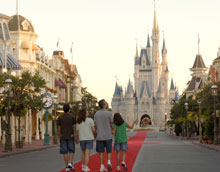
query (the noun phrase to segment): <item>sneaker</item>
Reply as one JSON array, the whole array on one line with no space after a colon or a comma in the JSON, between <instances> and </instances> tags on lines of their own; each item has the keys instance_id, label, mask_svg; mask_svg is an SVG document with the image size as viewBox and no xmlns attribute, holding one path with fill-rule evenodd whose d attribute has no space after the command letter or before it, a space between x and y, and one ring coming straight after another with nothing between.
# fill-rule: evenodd
<instances>
[{"instance_id":1,"label":"sneaker","mask_svg":"<svg viewBox=\"0 0 220 172\"><path fill-rule=\"evenodd\" d=\"M112 171L112 165L111 164L107 164L108 171Z\"/></svg>"},{"instance_id":2,"label":"sneaker","mask_svg":"<svg viewBox=\"0 0 220 172\"><path fill-rule=\"evenodd\" d=\"M82 166L82 171L86 170L85 169L85 166L83 164Z\"/></svg>"},{"instance_id":3,"label":"sneaker","mask_svg":"<svg viewBox=\"0 0 220 172\"><path fill-rule=\"evenodd\" d=\"M128 168L124 162L121 163L121 164L125 172L126 170L127 172Z\"/></svg>"},{"instance_id":4,"label":"sneaker","mask_svg":"<svg viewBox=\"0 0 220 172\"><path fill-rule=\"evenodd\" d=\"M105 171L106 171L108 170L104 167L101 167L100 170L100 172Z\"/></svg>"},{"instance_id":5,"label":"sneaker","mask_svg":"<svg viewBox=\"0 0 220 172\"><path fill-rule=\"evenodd\" d=\"M70 163L68 163L68 168L71 170L75 170L75 169L72 162Z\"/></svg>"},{"instance_id":6,"label":"sneaker","mask_svg":"<svg viewBox=\"0 0 220 172\"><path fill-rule=\"evenodd\" d=\"M120 171L120 166L117 166L116 169L116 171Z\"/></svg>"},{"instance_id":7,"label":"sneaker","mask_svg":"<svg viewBox=\"0 0 220 172\"><path fill-rule=\"evenodd\" d=\"M67 166L65 169L65 172L67 171L71 171L70 170Z\"/></svg>"},{"instance_id":8,"label":"sneaker","mask_svg":"<svg viewBox=\"0 0 220 172\"><path fill-rule=\"evenodd\" d=\"M84 166L84 172L87 172L91 170L86 166L85 168Z\"/></svg>"}]
</instances>

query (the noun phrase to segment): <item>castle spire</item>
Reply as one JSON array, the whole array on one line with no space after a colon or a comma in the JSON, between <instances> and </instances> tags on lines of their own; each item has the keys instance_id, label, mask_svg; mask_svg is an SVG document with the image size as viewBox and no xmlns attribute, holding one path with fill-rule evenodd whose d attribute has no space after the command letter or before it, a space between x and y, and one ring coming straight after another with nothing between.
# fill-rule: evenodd
<instances>
[{"instance_id":1,"label":"castle spire","mask_svg":"<svg viewBox=\"0 0 220 172\"><path fill-rule=\"evenodd\" d=\"M156 14L156 0L154 0L154 16L153 29L158 29L157 19Z\"/></svg>"},{"instance_id":2,"label":"castle spire","mask_svg":"<svg viewBox=\"0 0 220 172\"><path fill-rule=\"evenodd\" d=\"M18 15L18 0L16 0L16 15Z\"/></svg>"},{"instance_id":3,"label":"castle spire","mask_svg":"<svg viewBox=\"0 0 220 172\"><path fill-rule=\"evenodd\" d=\"M138 57L138 48L137 39L136 42L136 57Z\"/></svg>"},{"instance_id":4,"label":"castle spire","mask_svg":"<svg viewBox=\"0 0 220 172\"><path fill-rule=\"evenodd\" d=\"M147 43L147 47L151 47L150 43L150 39L149 34L148 32L148 38Z\"/></svg>"},{"instance_id":5,"label":"castle spire","mask_svg":"<svg viewBox=\"0 0 220 172\"><path fill-rule=\"evenodd\" d=\"M171 80L170 90L175 90L174 81L173 80L173 76Z\"/></svg>"}]
</instances>

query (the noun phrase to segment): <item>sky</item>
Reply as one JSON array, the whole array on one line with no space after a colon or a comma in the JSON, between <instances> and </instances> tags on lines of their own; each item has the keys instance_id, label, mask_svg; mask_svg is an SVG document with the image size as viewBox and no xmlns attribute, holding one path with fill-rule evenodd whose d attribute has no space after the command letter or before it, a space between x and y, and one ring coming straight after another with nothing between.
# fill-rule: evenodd
<instances>
[{"instance_id":1,"label":"sky","mask_svg":"<svg viewBox=\"0 0 220 172\"><path fill-rule=\"evenodd\" d=\"M70 49L73 41L73 63L76 64L83 83L83 87L87 87L88 91L99 99L105 98L110 104L114 90L116 81L125 88L127 85L129 78L133 81L134 67L134 56L136 52L136 39L138 44L139 52L141 47L145 47L147 42L147 35L152 33L154 6L154 0L52 0L39 0L35 1L27 0L18 0L18 13L31 21L35 29L35 33L39 35L37 42L51 58L52 52L57 49L57 42L59 38L60 50L64 51L65 57L71 61L71 56ZM195 58L198 53L198 33L200 36L200 52L207 67L211 65L213 60L217 57L217 52L220 45L220 0L156 0L156 4L157 18L161 35L160 47L162 47L162 40L164 35L168 52L167 57L170 74L177 86L180 94L186 88L186 84L191 77L190 69L193 65ZM16 12L16 0L0 1L0 12L12 17Z\"/></svg>"}]
</instances>

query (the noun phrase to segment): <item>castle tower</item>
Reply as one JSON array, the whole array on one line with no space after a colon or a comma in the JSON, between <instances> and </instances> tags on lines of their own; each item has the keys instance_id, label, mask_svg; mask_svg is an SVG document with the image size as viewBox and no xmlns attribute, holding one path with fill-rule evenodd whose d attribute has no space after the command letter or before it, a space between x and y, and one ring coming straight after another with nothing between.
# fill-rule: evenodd
<instances>
[{"instance_id":1,"label":"castle tower","mask_svg":"<svg viewBox=\"0 0 220 172\"><path fill-rule=\"evenodd\" d=\"M152 33L152 38L151 36L152 42L152 74L154 78L152 82L152 89L153 95L155 98L157 90L159 85L160 71L160 67L159 50L159 44L160 32L157 20L156 13L156 4L154 4L154 17Z\"/></svg>"},{"instance_id":2,"label":"castle tower","mask_svg":"<svg viewBox=\"0 0 220 172\"><path fill-rule=\"evenodd\" d=\"M168 67L167 56L167 50L165 42L165 38L163 38L163 42L162 51L161 50L162 54L162 58L161 67L162 67L161 72L161 79L162 89L165 95L165 97L168 97L168 89L169 73Z\"/></svg>"}]
</instances>

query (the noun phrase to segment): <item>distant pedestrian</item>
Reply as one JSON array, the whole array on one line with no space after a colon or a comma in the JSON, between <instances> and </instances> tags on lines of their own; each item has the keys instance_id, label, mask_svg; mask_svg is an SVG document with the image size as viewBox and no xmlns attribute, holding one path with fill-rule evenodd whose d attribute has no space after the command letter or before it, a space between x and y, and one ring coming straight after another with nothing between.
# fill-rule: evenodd
<instances>
[{"instance_id":1,"label":"distant pedestrian","mask_svg":"<svg viewBox=\"0 0 220 172\"><path fill-rule=\"evenodd\" d=\"M79 138L81 150L82 150L81 158L82 164L82 171L86 172L91 170L88 167L89 160L90 156L90 152L92 148L93 150L93 145L95 130L94 123L93 119L88 117L88 111L84 109L83 109L79 111L79 115L77 120L76 131L76 137Z\"/></svg>"},{"instance_id":2,"label":"distant pedestrian","mask_svg":"<svg viewBox=\"0 0 220 172\"><path fill-rule=\"evenodd\" d=\"M115 113L113 119L113 133L115 134L114 149L116 152L116 157L117 165L116 170L119 171L120 171L120 152L122 152L122 162L121 164L124 170L126 171L128 170L127 166L125 162L126 156L126 152L128 149L127 136L126 132L126 128L132 129L137 120L133 121L132 125L131 125L124 121L122 117L119 113Z\"/></svg>"},{"instance_id":3,"label":"distant pedestrian","mask_svg":"<svg viewBox=\"0 0 220 172\"><path fill-rule=\"evenodd\" d=\"M97 112L95 114L94 120L97 134L96 139L96 150L99 154L100 158L100 165L101 163L100 171L107 171L107 170L104 165L104 154L106 148L107 155L107 159L108 159L107 163L108 171L112 171L111 159L112 147L112 122L113 124L112 113L106 109L108 109L108 103L103 99L99 101L99 106L101 109Z\"/></svg>"},{"instance_id":4,"label":"distant pedestrian","mask_svg":"<svg viewBox=\"0 0 220 172\"><path fill-rule=\"evenodd\" d=\"M77 138L75 141L74 136L74 134L76 130L76 121L73 115L69 113L70 107L67 103L63 107L64 114L59 117L57 122L58 126L58 135L60 139L60 153L64 155L65 167L65 171L75 170L73 163L73 161L75 150L75 143L74 141L78 142Z\"/></svg>"}]
</instances>

